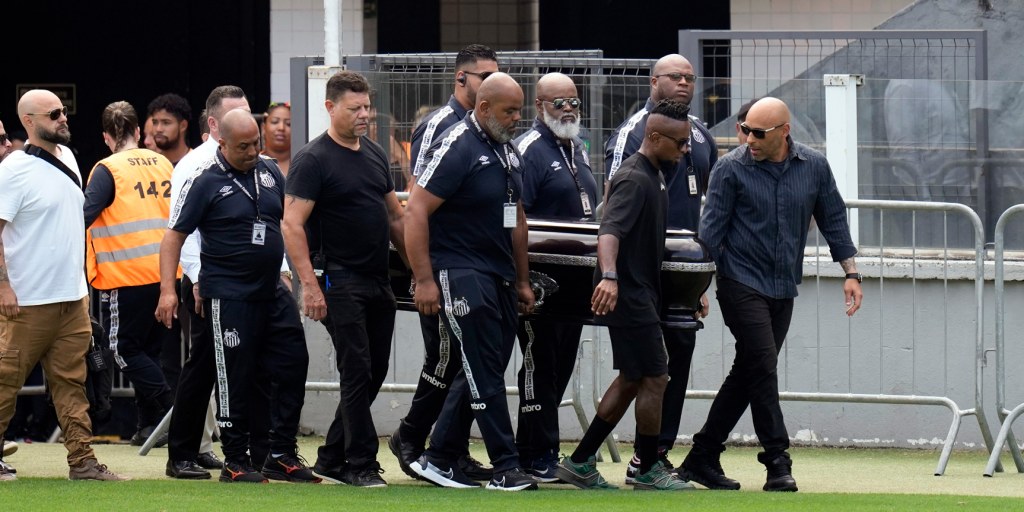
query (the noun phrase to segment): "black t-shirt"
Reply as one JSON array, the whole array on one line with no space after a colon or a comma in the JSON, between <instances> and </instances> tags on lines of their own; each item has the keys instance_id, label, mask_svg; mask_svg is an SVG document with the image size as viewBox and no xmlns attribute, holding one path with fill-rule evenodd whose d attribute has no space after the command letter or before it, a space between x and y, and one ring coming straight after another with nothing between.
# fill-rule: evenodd
<instances>
[{"instance_id":1,"label":"black t-shirt","mask_svg":"<svg viewBox=\"0 0 1024 512\"><path fill-rule=\"evenodd\" d=\"M503 227L505 203L518 203L522 188L522 173L519 155L511 143L499 144L491 140L476 123L474 116L470 115L439 136L430 149L428 162L417 181L418 185L445 201L430 217L429 222L431 262L434 270L458 268L471 269L495 275L510 282L515 280L516 273L512 252L512 229ZM511 199L508 194L510 187L512 192Z\"/></svg>"},{"instance_id":2,"label":"black t-shirt","mask_svg":"<svg viewBox=\"0 0 1024 512\"><path fill-rule=\"evenodd\" d=\"M660 322L661 298L660 274L664 253L667 221L668 195L663 175L646 157L638 152L626 159L611 182L598 235L611 234L619 238L619 250L616 262L618 278L618 297L615 310L602 317L595 317L596 323L619 327L633 327L654 324ZM595 286L601 279L601 270L598 265L594 279Z\"/></svg>"},{"instance_id":3,"label":"black t-shirt","mask_svg":"<svg viewBox=\"0 0 1024 512\"><path fill-rule=\"evenodd\" d=\"M390 233L389 215L384 197L395 189L386 154L381 147L366 137L360 138L360 149L355 151L338 144L325 132L305 145L292 160L287 185L287 194L316 202L306 225L307 236L311 253L320 249L321 243L327 260L359 273L387 277Z\"/></svg>"},{"instance_id":4,"label":"black t-shirt","mask_svg":"<svg viewBox=\"0 0 1024 512\"><path fill-rule=\"evenodd\" d=\"M284 245L280 227L284 202L284 177L275 163L264 157L260 158L254 171L243 173L230 167L218 149L215 163L191 176L183 186L177 201L172 208L169 224L170 228L188 235L197 229L201 232L201 268L199 277L200 293L204 298L214 298L250 300L268 300L274 298L284 252ZM257 221L257 198L259 206L259 219L265 227L262 245L254 244L254 225Z\"/></svg>"}]
</instances>

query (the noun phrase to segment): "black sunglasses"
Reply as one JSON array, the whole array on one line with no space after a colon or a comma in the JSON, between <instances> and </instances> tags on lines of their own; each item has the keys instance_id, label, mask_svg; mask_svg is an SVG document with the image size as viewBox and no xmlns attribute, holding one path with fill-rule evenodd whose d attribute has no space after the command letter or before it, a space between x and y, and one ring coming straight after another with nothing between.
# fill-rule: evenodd
<instances>
[{"instance_id":1,"label":"black sunglasses","mask_svg":"<svg viewBox=\"0 0 1024 512\"><path fill-rule=\"evenodd\" d=\"M49 117L49 119L55 121L59 119L62 115L67 116L68 110L67 106L62 106L62 107L54 109L44 113L29 113L29 115L44 115Z\"/></svg>"},{"instance_id":2,"label":"black sunglasses","mask_svg":"<svg viewBox=\"0 0 1024 512\"><path fill-rule=\"evenodd\" d=\"M651 132L653 133L657 133L661 136L673 141L677 146L677 150L682 151L688 145L689 141L689 137L685 137L680 139L675 138L660 132Z\"/></svg>"},{"instance_id":3,"label":"black sunglasses","mask_svg":"<svg viewBox=\"0 0 1024 512\"><path fill-rule=\"evenodd\" d=\"M685 79L686 83L691 84L695 84L697 77L695 74L673 73L667 73L665 74L661 74L655 75L655 78L663 77L667 77L674 82L678 82Z\"/></svg>"},{"instance_id":4,"label":"black sunglasses","mask_svg":"<svg viewBox=\"0 0 1024 512\"><path fill-rule=\"evenodd\" d=\"M750 128L745 122L740 124L741 131L745 135L752 135L758 139L763 139L766 137L767 133L783 126L788 123L784 123L765 129Z\"/></svg>"},{"instance_id":5,"label":"black sunglasses","mask_svg":"<svg viewBox=\"0 0 1024 512\"><path fill-rule=\"evenodd\" d=\"M10 139L9 140L9 135L6 133L2 133L4 134L0 134L0 145L3 145L7 143Z\"/></svg>"},{"instance_id":6,"label":"black sunglasses","mask_svg":"<svg viewBox=\"0 0 1024 512\"><path fill-rule=\"evenodd\" d=\"M464 71L465 74L473 75L479 77L481 81L486 80L489 76L493 74L494 72L487 71L483 72L479 72Z\"/></svg>"},{"instance_id":7,"label":"black sunglasses","mask_svg":"<svg viewBox=\"0 0 1024 512\"><path fill-rule=\"evenodd\" d=\"M549 103L553 105L555 109L563 109L566 103L573 109L579 108L581 104L581 100L578 98L556 98L550 101L546 100L541 100L542 102Z\"/></svg>"}]
</instances>

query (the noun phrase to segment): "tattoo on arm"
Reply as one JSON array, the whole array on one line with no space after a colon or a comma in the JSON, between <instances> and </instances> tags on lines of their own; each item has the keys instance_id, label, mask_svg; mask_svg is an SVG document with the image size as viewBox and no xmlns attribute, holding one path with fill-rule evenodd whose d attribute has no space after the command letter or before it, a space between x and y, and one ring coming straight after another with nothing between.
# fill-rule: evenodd
<instances>
[{"instance_id":1,"label":"tattoo on arm","mask_svg":"<svg viewBox=\"0 0 1024 512\"><path fill-rule=\"evenodd\" d=\"M855 257L851 257L840 261L840 264L845 273L857 273L857 268L855 260Z\"/></svg>"},{"instance_id":2,"label":"tattoo on arm","mask_svg":"<svg viewBox=\"0 0 1024 512\"><path fill-rule=\"evenodd\" d=\"M8 282L9 280L8 273L5 264L1 263L0 264L0 282Z\"/></svg>"}]
</instances>

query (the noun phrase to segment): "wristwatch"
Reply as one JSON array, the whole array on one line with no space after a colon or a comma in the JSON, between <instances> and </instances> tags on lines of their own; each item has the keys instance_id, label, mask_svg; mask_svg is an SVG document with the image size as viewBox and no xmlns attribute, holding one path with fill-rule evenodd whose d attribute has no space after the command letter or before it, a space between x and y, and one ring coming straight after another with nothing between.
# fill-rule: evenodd
<instances>
[{"instance_id":1,"label":"wristwatch","mask_svg":"<svg viewBox=\"0 0 1024 512\"><path fill-rule=\"evenodd\" d=\"M618 277L617 273L613 271L610 271L602 273L602 279L617 281Z\"/></svg>"},{"instance_id":2,"label":"wristwatch","mask_svg":"<svg viewBox=\"0 0 1024 512\"><path fill-rule=\"evenodd\" d=\"M862 283L862 275L859 273L847 273L845 278L848 279L855 279L858 283Z\"/></svg>"}]
</instances>

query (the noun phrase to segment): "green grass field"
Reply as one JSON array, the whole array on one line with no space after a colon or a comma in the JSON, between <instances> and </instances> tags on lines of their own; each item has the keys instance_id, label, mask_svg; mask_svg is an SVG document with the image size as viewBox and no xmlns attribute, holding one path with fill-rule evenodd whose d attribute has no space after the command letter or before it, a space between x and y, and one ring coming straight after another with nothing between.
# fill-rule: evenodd
<instances>
[{"instance_id":1,"label":"green grass field","mask_svg":"<svg viewBox=\"0 0 1024 512\"><path fill-rule=\"evenodd\" d=\"M134 447L119 445L96 445L101 462L134 478L130 483L67 482L63 445L28 444L6 459L19 469L18 481L0 483L0 511L56 511L243 510L315 510L374 511L406 510L483 511L613 510L617 512L666 510L733 511L785 510L790 511L855 510L859 511L1024 510L1024 476L1013 471L1009 456L1003 459L1012 471L989 478L982 477L986 456L979 452L955 452L944 477L932 476L939 453L925 450L796 448L792 450L795 476L801 489L797 494L771 494L762 492L764 469L756 462L754 448L730 448L721 459L728 474L742 482L743 491L635 492L630 489L585 492L566 485L544 485L540 491L511 494L480 490L444 490L412 480L402 473L382 441L380 459L390 486L385 489L361 489L340 485L304 485L277 483L266 485L221 484L215 480L192 482L171 480L163 475L166 449L155 449L147 457L139 457ZM598 466L607 479L621 486L626 464L606 462ZM300 452L313 459L320 438L301 438ZM479 440L472 445L475 457L487 459ZM687 452L685 447L673 451L675 463Z\"/></svg>"}]
</instances>

